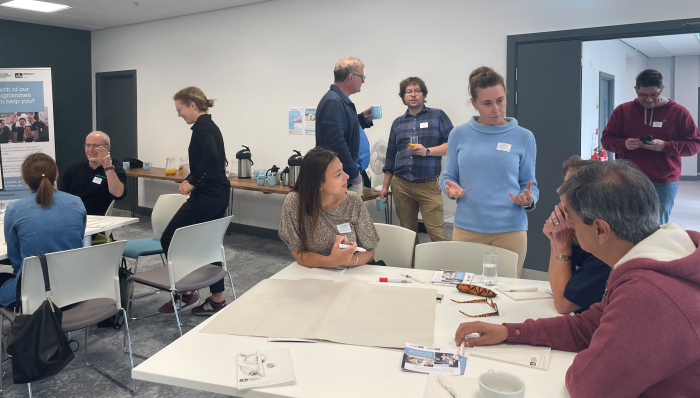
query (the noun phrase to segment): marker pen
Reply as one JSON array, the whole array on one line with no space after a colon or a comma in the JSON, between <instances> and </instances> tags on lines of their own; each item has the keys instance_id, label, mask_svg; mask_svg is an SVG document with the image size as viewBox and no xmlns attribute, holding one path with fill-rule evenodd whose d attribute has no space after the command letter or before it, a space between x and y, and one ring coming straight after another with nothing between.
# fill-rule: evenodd
<instances>
[{"instance_id":1,"label":"marker pen","mask_svg":"<svg viewBox=\"0 0 700 398\"><path fill-rule=\"evenodd\" d=\"M341 249L345 249L350 248L353 246L351 245L343 244L339 244L339 248ZM359 247L355 248L356 252L366 252L366 249Z\"/></svg>"},{"instance_id":2,"label":"marker pen","mask_svg":"<svg viewBox=\"0 0 700 398\"><path fill-rule=\"evenodd\" d=\"M412 283L412 279L408 278L379 278L379 282L399 283Z\"/></svg>"}]
</instances>

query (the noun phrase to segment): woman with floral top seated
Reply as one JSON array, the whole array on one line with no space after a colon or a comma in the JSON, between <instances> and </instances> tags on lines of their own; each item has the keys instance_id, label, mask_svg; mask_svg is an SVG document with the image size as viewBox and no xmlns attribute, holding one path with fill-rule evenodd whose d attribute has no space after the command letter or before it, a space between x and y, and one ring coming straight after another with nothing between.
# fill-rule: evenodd
<instances>
[{"instance_id":1,"label":"woman with floral top seated","mask_svg":"<svg viewBox=\"0 0 700 398\"><path fill-rule=\"evenodd\" d=\"M330 267L363 265L373 260L374 252L379 240L373 221L360 195L348 191L347 186L348 175L343 172L343 166L335 152L317 146L308 152L302 162L299 177L292 191L286 196L282 212L279 235L289 248L294 258L298 263L310 267ZM350 245L349 249L340 249L340 244ZM366 249L365 253L356 251L358 247Z\"/></svg>"}]
</instances>

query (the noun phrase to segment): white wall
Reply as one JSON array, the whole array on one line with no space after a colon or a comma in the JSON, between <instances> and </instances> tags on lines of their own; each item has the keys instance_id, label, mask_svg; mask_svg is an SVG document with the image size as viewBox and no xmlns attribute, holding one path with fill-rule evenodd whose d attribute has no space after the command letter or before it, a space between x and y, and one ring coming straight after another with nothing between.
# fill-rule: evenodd
<instances>
[{"instance_id":1,"label":"white wall","mask_svg":"<svg viewBox=\"0 0 700 398\"><path fill-rule=\"evenodd\" d=\"M633 101L637 96L635 88L636 82L636 76L642 71L651 67L647 65L652 60L642 53L635 50L633 54L628 54L626 61L626 74L624 86L626 96L624 101Z\"/></svg>"},{"instance_id":2,"label":"white wall","mask_svg":"<svg viewBox=\"0 0 700 398\"><path fill-rule=\"evenodd\" d=\"M635 58L634 66L638 67L644 63L644 56L640 54L633 48L619 40L583 42L582 47L582 70L581 135L581 158L590 160L594 147L594 137L599 124L599 89L600 71L615 76L614 104L615 108L620 104L627 101L627 91L625 87L628 83L628 58Z\"/></svg>"},{"instance_id":3,"label":"white wall","mask_svg":"<svg viewBox=\"0 0 700 398\"><path fill-rule=\"evenodd\" d=\"M370 143L387 138L391 121L406 110L397 95L399 80L411 75L421 76L429 87L428 105L444 109L456 125L463 123L475 112L467 106L467 81L469 72L478 66L489 65L506 74L506 35L680 19L696 13L697 0L677 0L672 7L658 7L658 2L650 0L592 0L581 2L554 0L438 0L428 3L417 0L354 1L349 3L329 0L276 0L229 9L92 32L93 73L133 69L138 71L138 157L162 167L166 157L186 155L190 129L176 115L171 95L185 86L196 85L218 101L211 114L225 135L227 156L231 159L242 143L250 146L257 166L283 165L294 149L305 151L314 146L314 137L288 136L286 132L286 110L292 106L315 106L332 82L332 65L341 57L352 55L364 60L367 82L361 92L351 97L360 110L374 104L383 104L385 117L367 132ZM278 228L282 195L236 192L235 222L270 228ZM176 191L175 184L142 180L139 205L151 207L160 193Z\"/></svg>"},{"instance_id":4,"label":"white wall","mask_svg":"<svg viewBox=\"0 0 700 398\"><path fill-rule=\"evenodd\" d=\"M675 100L676 84L675 76L676 66L675 67L676 57L659 57L657 58L649 58L648 65L648 69L654 69L662 73L663 79L663 83L665 87L663 93L664 97Z\"/></svg>"},{"instance_id":5,"label":"white wall","mask_svg":"<svg viewBox=\"0 0 700 398\"><path fill-rule=\"evenodd\" d=\"M675 59L675 101L684 106L691 114L696 124L698 123L698 88L700 85L700 56L677 56ZM697 176L697 155L682 158L682 166L681 175L686 176Z\"/></svg>"}]
</instances>

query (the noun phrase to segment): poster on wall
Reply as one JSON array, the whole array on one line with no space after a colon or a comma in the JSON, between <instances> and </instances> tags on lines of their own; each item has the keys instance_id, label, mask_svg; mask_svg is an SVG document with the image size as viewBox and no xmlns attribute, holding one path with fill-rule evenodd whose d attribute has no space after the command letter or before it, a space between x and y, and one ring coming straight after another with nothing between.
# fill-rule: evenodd
<instances>
[{"instance_id":1,"label":"poster on wall","mask_svg":"<svg viewBox=\"0 0 700 398\"><path fill-rule=\"evenodd\" d=\"M301 135L303 130L303 118L302 114L303 110L302 108L289 108L288 115L288 128L289 134L296 135Z\"/></svg>"},{"instance_id":2,"label":"poster on wall","mask_svg":"<svg viewBox=\"0 0 700 398\"><path fill-rule=\"evenodd\" d=\"M19 199L29 194L30 190L21 180L21 164L27 155L37 152L43 152L55 159L55 149L53 123L53 111L51 73L51 68L28 68L8 69L0 68L0 149L4 191L0 191L0 201L5 202Z\"/></svg>"},{"instance_id":3,"label":"poster on wall","mask_svg":"<svg viewBox=\"0 0 700 398\"><path fill-rule=\"evenodd\" d=\"M304 119L305 125L304 133L307 135L315 135L316 108L305 108L304 115L305 115Z\"/></svg>"}]
</instances>

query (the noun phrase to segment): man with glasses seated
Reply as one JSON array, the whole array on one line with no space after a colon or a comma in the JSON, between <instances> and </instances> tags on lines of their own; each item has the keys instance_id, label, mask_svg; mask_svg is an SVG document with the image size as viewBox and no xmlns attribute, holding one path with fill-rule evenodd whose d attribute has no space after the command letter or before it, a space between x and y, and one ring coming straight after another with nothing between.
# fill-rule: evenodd
<instances>
[{"instance_id":1,"label":"man with glasses seated","mask_svg":"<svg viewBox=\"0 0 700 398\"><path fill-rule=\"evenodd\" d=\"M659 225L659 200L652 182L632 164L626 161L597 162L574 172L558 191L566 214L573 224L580 246L612 268L603 300L582 313L501 325L483 322L468 322L460 325L455 336L456 344L469 347L506 342L548 346L561 351L578 352L566 374L566 387L571 397L697 397L700 377L700 252L700 233L684 230L675 224ZM480 337L465 339L471 333L478 333ZM497 322L497 316L488 318Z\"/></svg>"},{"instance_id":2,"label":"man with glasses seated","mask_svg":"<svg viewBox=\"0 0 700 398\"><path fill-rule=\"evenodd\" d=\"M628 159L635 163L653 182L660 201L660 219L662 224L668 223L670 214L673 207L681 171L681 157L693 156L700 151L700 135L691 114L686 108L675 102L662 96L663 88L662 73L652 69L648 69L641 72L636 78L637 99L619 105L613 112L602 134L602 146L607 150L615 153L618 159Z\"/></svg>"},{"instance_id":3,"label":"man with glasses seated","mask_svg":"<svg viewBox=\"0 0 700 398\"><path fill-rule=\"evenodd\" d=\"M120 162L110 157L110 137L102 131L94 131L87 135L84 148L87 160L73 164L60 176L60 190L71 194L80 197L86 209L88 215L104 215L112 200L122 200L126 195L126 189L125 184L127 176Z\"/></svg>"},{"instance_id":4,"label":"man with glasses seated","mask_svg":"<svg viewBox=\"0 0 700 398\"><path fill-rule=\"evenodd\" d=\"M364 112L357 114L355 106L348 96L361 92L361 86L365 81L364 66L359 59L352 57L340 59L336 64L334 70L334 83L320 101L317 107L316 118L316 145L329 149L337 154L343 165L343 171L349 176L348 189L361 195L363 190L363 181L358 163L361 147L369 148L369 143L363 129L373 126L371 108L367 108ZM369 157L369 150L365 150L365 157Z\"/></svg>"}]
</instances>

